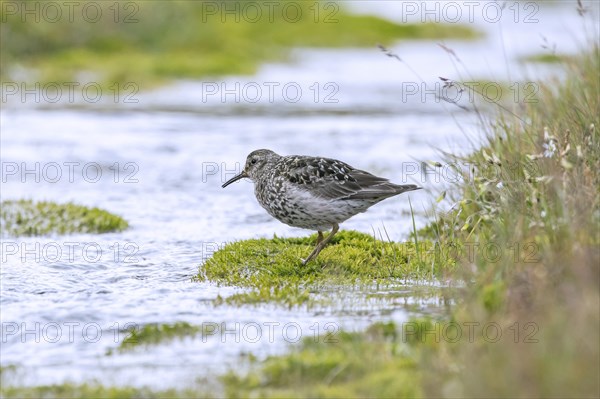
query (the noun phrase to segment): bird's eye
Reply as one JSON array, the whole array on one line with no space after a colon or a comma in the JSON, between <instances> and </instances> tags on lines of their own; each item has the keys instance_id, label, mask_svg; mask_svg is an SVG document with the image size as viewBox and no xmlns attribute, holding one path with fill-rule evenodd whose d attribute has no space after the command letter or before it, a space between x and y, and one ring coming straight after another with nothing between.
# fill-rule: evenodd
<instances>
[{"instance_id":1,"label":"bird's eye","mask_svg":"<svg viewBox=\"0 0 600 399\"><path fill-rule=\"evenodd\" d=\"M251 164L256 164L257 160L256 158L251 160Z\"/></svg>"}]
</instances>

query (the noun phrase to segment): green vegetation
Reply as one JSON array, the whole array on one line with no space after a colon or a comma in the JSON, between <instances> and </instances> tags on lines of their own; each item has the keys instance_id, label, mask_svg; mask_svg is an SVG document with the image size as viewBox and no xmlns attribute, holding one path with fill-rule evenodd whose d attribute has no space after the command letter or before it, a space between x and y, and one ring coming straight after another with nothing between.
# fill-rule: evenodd
<instances>
[{"instance_id":1,"label":"green vegetation","mask_svg":"<svg viewBox=\"0 0 600 399\"><path fill-rule=\"evenodd\" d=\"M159 344L177 339L182 339L186 337L192 337L203 332L202 327L193 325L186 322L178 322L171 324L149 324L145 325L139 329L135 328L128 330L129 334L120 344L118 348L119 352L131 351L139 347L146 347ZM110 350L108 354L113 354Z\"/></svg>"},{"instance_id":2,"label":"green vegetation","mask_svg":"<svg viewBox=\"0 0 600 399\"><path fill-rule=\"evenodd\" d=\"M51 82L93 81L124 92L132 88L124 86L129 82L145 87L176 78L193 78L229 74L252 74L262 62L283 59L292 47L374 46L378 43L390 43L397 39L474 38L480 35L469 27L453 24L397 24L375 17L349 14L334 3L304 2L277 2L271 12L265 3L245 1L223 2L181 1L132 1L124 3L99 3L84 13L87 1L75 8L71 22L66 8L61 18L53 22L55 14L38 12L43 16L37 23L32 21L35 15L22 15L28 1L14 1L2 8L1 70L3 79L17 79L13 76L29 76L28 81ZM102 15L96 19L95 8L100 8ZM235 10L227 15L226 10Z\"/></svg>"},{"instance_id":3,"label":"green vegetation","mask_svg":"<svg viewBox=\"0 0 600 399\"><path fill-rule=\"evenodd\" d=\"M437 276L448 266L436 258L435 247L429 242L419 243L419 251L415 251L415 243L396 243L380 241L366 234L352 231L340 231L331 242L314 261L302 267L301 258L307 256L313 250L316 240L316 234L305 238L291 238L255 239L231 243L216 252L201 268L197 281L209 281L236 287L249 288L249 292L235 295L224 300L230 303L259 303L272 301L291 306L302 304L314 299L311 295L317 293L321 290L334 285L371 284L375 282L384 285L398 284L401 280L431 278Z\"/></svg>"},{"instance_id":4,"label":"green vegetation","mask_svg":"<svg viewBox=\"0 0 600 399\"><path fill-rule=\"evenodd\" d=\"M316 342L312 337L304 339L300 345L294 348L286 355L269 357L255 370L244 376L231 372L223 377L227 397L335 397L339 398L362 397L421 397L422 393L419 380L420 376L416 360L401 353L410 348L403 348L401 335L393 323L385 324L379 323L372 326L364 333L351 333L343 332ZM418 340L417 334L410 339Z\"/></svg>"},{"instance_id":5,"label":"green vegetation","mask_svg":"<svg viewBox=\"0 0 600 399\"><path fill-rule=\"evenodd\" d=\"M91 233L105 233L125 230L129 224L120 217L98 208L90 208L72 203L60 204L52 202L34 202L30 200L20 200L16 201L8 200L0 203L0 224L3 234L14 236L34 236L52 234Z\"/></svg>"},{"instance_id":6,"label":"green vegetation","mask_svg":"<svg viewBox=\"0 0 600 399\"><path fill-rule=\"evenodd\" d=\"M487 144L466 158L452 157L448 161L472 166L453 194L457 202L453 210L436 216L436 221L427 232L443 246L456 242L470 242L475 249L472 261L457 270L456 277L469 282L452 316L457 321L497 322L504 326L519 322L522 339L527 322L539 329L538 342L524 345L511 342L493 345L464 344L456 350L463 371L458 376L449 364L439 363L445 353L435 353L427 362L444 365L436 374L445 383L454 381L461 396L481 396L485 394L504 397L533 396L540 397L555 396L588 397L598 395L600 320L598 305L599 290L600 238L598 233L600 224L600 148L597 128L600 115L600 84L598 77L600 58L598 43L592 42L589 53L567 63L567 81L552 80L540 83L540 102L527 104L521 119L504 114L491 124ZM428 386L426 392L432 396L441 396L443 383ZM483 249L491 246L498 252L492 256ZM491 166L500 173L488 173ZM436 381L428 377L423 381Z\"/></svg>"},{"instance_id":7,"label":"green vegetation","mask_svg":"<svg viewBox=\"0 0 600 399\"><path fill-rule=\"evenodd\" d=\"M195 399L199 397L210 397L193 389L181 390L171 389L163 391L152 390L148 388L126 387L105 387L98 383L83 384L79 385L68 383L57 385L42 386L30 387L7 387L3 385L2 390L2 397L7 399L11 398L20 399L38 399L40 398L49 399L135 399L144 398L149 399L168 398Z\"/></svg>"}]
</instances>

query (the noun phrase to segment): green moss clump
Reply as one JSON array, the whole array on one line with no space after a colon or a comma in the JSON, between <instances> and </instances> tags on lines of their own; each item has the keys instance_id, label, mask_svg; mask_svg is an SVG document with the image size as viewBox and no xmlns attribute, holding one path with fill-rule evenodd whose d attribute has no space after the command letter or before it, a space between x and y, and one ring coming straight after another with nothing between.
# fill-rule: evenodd
<instances>
[{"instance_id":1,"label":"green moss clump","mask_svg":"<svg viewBox=\"0 0 600 399\"><path fill-rule=\"evenodd\" d=\"M133 328L128 330L129 334L120 344L118 348L119 353L132 350L141 346L145 347L171 341L177 338L182 339L186 337L192 337L203 332L202 327L193 325L186 322L178 322L171 324L147 324L140 328ZM108 355L113 353L109 350Z\"/></svg>"},{"instance_id":2,"label":"green moss clump","mask_svg":"<svg viewBox=\"0 0 600 399\"><path fill-rule=\"evenodd\" d=\"M420 373L415 360L404 353L401 335L394 323L375 323L367 331L360 333L339 332L333 337L306 338L288 354L268 358L246 376L231 372L222 377L228 397L385 397L422 397L423 393L420 387Z\"/></svg>"},{"instance_id":3,"label":"green moss clump","mask_svg":"<svg viewBox=\"0 0 600 399\"><path fill-rule=\"evenodd\" d=\"M8 200L0 203L0 225L3 233L12 236L35 236L51 234L88 233L105 233L122 231L128 227L127 221L120 217L98 208L90 208L72 203L60 204L52 202L34 202L30 200L20 200L16 201Z\"/></svg>"},{"instance_id":4,"label":"green moss clump","mask_svg":"<svg viewBox=\"0 0 600 399\"><path fill-rule=\"evenodd\" d=\"M259 303L267 301L273 301L286 304L290 306L304 303L310 300L311 294L329 286L342 284L379 283L383 284L409 278L433 278L449 265L434 261L436 257L435 248L430 242L421 242L417 252L414 242L398 243L380 241L369 235L353 231L340 231L316 259L303 266L300 259L307 257L313 249L317 238L316 234L305 238L290 238L254 239L231 243L216 252L201 268L196 280L201 281L210 281L231 286L250 288L250 292L235 295L225 300L230 303Z\"/></svg>"}]
</instances>

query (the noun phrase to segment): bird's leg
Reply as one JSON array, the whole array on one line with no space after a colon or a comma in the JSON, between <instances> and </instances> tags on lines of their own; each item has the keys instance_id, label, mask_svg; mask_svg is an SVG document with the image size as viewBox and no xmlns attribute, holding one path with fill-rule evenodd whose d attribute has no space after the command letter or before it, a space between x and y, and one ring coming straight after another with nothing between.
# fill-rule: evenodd
<instances>
[{"instance_id":1,"label":"bird's leg","mask_svg":"<svg viewBox=\"0 0 600 399\"><path fill-rule=\"evenodd\" d=\"M339 229L338 223L334 224L332 230L325 239L320 241L318 239L318 243L312 252L302 263L305 265L311 260L317 257L318 255L322 250L329 242L333 236L337 233ZM322 233L320 231L320 237L322 237Z\"/></svg>"},{"instance_id":2,"label":"bird's leg","mask_svg":"<svg viewBox=\"0 0 600 399\"><path fill-rule=\"evenodd\" d=\"M320 231L318 231L318 235L316 245L314 249L309 256L305 259L300 259L302 260L302 264L305 265L312 259L321 251L317 249L319 248L319 247L323 241L323 233Z\"/></svg>"},{"instance_id":3,"label":"bird's leg","mask_svg":"<svg viewBox=\"0 0 600 399\"><path fill-rule=\"evenodd\" d=\"M316 245L319 245L323 240L323 233L320 231L318 231L318 235Z\"/></svg>"}]
</instances>

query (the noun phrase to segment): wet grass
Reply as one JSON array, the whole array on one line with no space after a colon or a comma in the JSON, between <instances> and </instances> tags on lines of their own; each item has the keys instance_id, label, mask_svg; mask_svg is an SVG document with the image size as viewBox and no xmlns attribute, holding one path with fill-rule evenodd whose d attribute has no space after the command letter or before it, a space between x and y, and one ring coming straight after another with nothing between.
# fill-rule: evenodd
<instances>
[{"instance_id":1,"label":"wet grass","mask_svg":"<svg viewBox=\"0 0 600 399\"><path fill-rule=\"evenodd\" d=\"M14 236L36 236L52 234L89 233L101 233L116 232L124 230L128 227L127 221L120 217L98 208L91 208L71 203L60 204L46 201L35 202L31 200L10 200L1 202L0 223L3 234Z\"/></svg>"},{"instance_id":2,"label":"wet grass","mask_svg":"<svg viewBox=\"0 0 600 399\"><path fill-rule=\"evenodd\" d=\"M1 392L3 398L28 399L37 399L41 398L50 399L130 399L148 398L146 399L170 398L195 399L199 397L209 397L206 393L201 394L199 390L191 389L182 390L172 389L160 391L147 388L131 387L106 387L99 383L74 384L68 383L57 385L53 385L30 387L21 387L3 386Z\"/></svg>"},{"instance_id":3,"label":"wet grass","mask_svg":"<svg viewBox=\"0 0 600 399\"><path fill-rule=\"evenodd\" d=\"M477 38L480 34L469 27L453 24L397 24L375 17L350 14L333 3L289 2L298 13L290 11L290 16L281 12L287 4L278 2L276 12L271 13L263 6L262 16L255 20L242 11L248 2L156 1L131 1L121 7L128 8L115 20L113 3L104 5L103 16L97 23L91 23L78 15L70 22L67 17L53 23L43 18L36 23L29 22L18 13L2 15L1 69L4 80L26 80L32 82L98 82L113 94L118 90L127 95L132 89L123 85L133 83L138 87L149 87L179 78L195 78L233 74L253 74L263 62L287 58L289 49L296 47L317 47L374 46L378 43L389 43L401 39ZM222 16L221 7L239 11ZM25 9L25 1L12 2L19 9ZM217 14L209 13L206 5L219 8ZM131 20L125 18L133 12Z\"/></svg>"},{"instance_id":4,"label":"wet grass","mask_svg":"<svg viewBox=\"0 0 600 399\"><path fill-rule=\"evenodd\" d=\"M393 323L379 323L372 326L363 333L352 333L344 332L315 341L313 337L304 339L301 344L295 347L286 355L269 357L250 373L242 376L233 371L222 378L227 397L266 397L270 398L293 397L417 397L422 396L419 379L420 375L415 359L402 353L406 349L401 344L401 334Z\"/></svg>"},{"instance_id":5,"label":"wet grass","mask_svg":"<svg viewBox=\"0 0 600 399\"><path fill-rule=\"evenodd\" d=\"M396 284L407 279L430 279L440 275L452 266L453 262L442 263L436 253L435 248L430 242L419 242L395 243L376 239L370 235L353 231L340 231L316 259L305 265L301 265L301 258L305 258L313 249L317 238L316 234L303 238L290 238L254 239L230 243L216 252L201 267L195 281L209 281L224 285L245 288L250 291L216 301L234 304L257 304L267 302L279 303L291 307L318 299L318 292L331 286L344 285L348 286L378 283L383 284Z\"/></svg>"}]
</instances>

